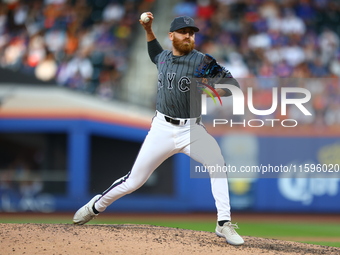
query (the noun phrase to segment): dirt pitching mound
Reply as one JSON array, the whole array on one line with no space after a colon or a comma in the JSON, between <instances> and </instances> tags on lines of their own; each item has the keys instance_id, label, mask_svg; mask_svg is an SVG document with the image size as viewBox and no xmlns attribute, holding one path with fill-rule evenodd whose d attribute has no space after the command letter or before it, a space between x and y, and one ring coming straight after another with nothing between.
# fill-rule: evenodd
<instances>
[{"instance_id":1,"label":"dirt pitching mound","mask_svg":"<svg viewBox=\"0 0 340 255\"><path fill-rule=\"evenodd\" d=\"M227 244L224 239L217 237L214 233L208 232L187 230L147 225L91 225L77 226L69 224L0 224L0 254L46 254L50 255L67 254L73 255L102 254L178 254L200 254L204 255L223 254L231 254L235 255L244 254L325 254L340 254L340 248L313 245L287 241L251 237L245 236L245 244L237 247Z\"/></svg>"}]
</instances>

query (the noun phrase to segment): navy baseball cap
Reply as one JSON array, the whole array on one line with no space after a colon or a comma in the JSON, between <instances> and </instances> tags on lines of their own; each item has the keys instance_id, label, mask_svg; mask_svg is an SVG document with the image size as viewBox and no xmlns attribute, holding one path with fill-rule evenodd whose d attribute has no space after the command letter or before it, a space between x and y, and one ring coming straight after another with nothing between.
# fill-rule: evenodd
<instances>
[{"instance_id":1,"label":"navy baseball cap","mask_svg":"<svg viewBox=\"0 0 340 255\"><path fill-rule=\"evenodd\" d=\"M173 32L179 29L188 27L193 28L194 31L197 32L199 31L199 28L195 26L195 22L194 21L191 17L187 16L179 16L181 17L177 17L171 22L170 31L171 32Z\"/></svg>"}]
</instances>

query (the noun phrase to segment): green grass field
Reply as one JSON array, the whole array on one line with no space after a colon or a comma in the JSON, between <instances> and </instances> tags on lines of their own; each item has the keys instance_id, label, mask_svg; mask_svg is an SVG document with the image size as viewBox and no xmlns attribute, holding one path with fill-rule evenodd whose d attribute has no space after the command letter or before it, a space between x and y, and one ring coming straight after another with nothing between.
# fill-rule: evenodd
<instances>
[{"instance_id":1,"label":"green grass field","mask_svg":"<svg viewBox=\"0 0 340 255\"><path fill-rule=\"evenodd\" d=\"M238 231L239 235L288 240L335 247L340 247L340 223L324 223L296 222L292 223L288 222L252 222L246 221L238 224L240 228ZM125 219L121 217L117 218L113 217L100 217L90 222L93 224L144 224L194 230L214 232L215 221L207 220L202 221L197 219L187 220L172 218L168 220L163 219L141 218L140 219L129 217ZM43 217L34 217L29 215L22 217L7 217L3 218L0 213L0 223L46 223L55 224L62 223L71 224L72 216L68 217L63 216Z\"/></svg>"}]
</instances>

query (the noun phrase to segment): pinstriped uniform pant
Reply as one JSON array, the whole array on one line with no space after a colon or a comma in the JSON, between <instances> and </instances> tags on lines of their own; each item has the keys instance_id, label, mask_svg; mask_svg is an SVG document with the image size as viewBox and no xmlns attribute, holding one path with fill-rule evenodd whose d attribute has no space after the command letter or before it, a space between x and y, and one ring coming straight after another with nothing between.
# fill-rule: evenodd
<instances>
[{"instance_id":1,"label":"pinstriped uniform pant","mask_svg":"<svg viewBox=\"0 0 340 255\"><path fill-rule=\"evenodd\" d=\"M163 114L157 112L153 119L151 127L144 141L133 166L129 173L115 181L107 190L102 193L102 197L95 203L95 208L100 212L102 212L115 201L123 196L132 192L139 188L145 183L156 168L164 161L171 156L177 153L183 153L187 155L204 166L224 166L225 163L219 147L216 141L205 129L201 123L196 123L196 119L188 119L184 125L174 125L166 121ZM214 198L217 210L217 220L230 220L230 205L228 183L226 173L222 176L214 176L213 172L210 176L212 194Z\"/></svg>"}]
</instances>

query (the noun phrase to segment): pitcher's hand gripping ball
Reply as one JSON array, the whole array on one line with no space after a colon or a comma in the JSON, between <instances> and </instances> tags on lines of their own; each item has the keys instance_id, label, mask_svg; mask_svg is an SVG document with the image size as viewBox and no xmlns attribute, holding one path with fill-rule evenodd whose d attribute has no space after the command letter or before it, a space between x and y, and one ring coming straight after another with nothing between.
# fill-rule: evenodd
<instances>
[{"instance_id":1,"label":"pitcher's hand gripping ball","mask_svg":"<svg viewBox=\"0 0 340 255\"><path fill-rule=\"evenodd\" d=\"M150 19L148 18L150 17L148 17L146 12L145 12L141 14L140 18L144 23L148 23Z\"/></svg>"}]
</instances>

